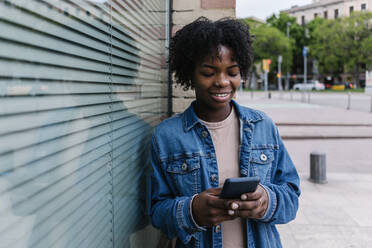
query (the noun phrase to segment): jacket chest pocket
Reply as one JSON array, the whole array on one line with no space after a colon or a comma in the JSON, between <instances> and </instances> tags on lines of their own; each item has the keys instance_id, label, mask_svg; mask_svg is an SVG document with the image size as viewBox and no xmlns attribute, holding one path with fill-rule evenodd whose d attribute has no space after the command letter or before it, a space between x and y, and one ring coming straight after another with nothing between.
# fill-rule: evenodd
<instances>
[{"instance_id":1,"label":"jacket chest pocket","mask_svg":"<svg viewBox=\"0 0 372 248\"><path fill-rule=\"evenodd\" d=\"M251 154L250 163L252 171L253 176L259 176L261 180L261 183L270 182L270 177L271 173L272 163L274 159L274 152L271 150L267 150L263 149L261 150L252 150Z\"/></svg>"},{"instance_id":2,"label":"jacket chest pocket","mask_svg":"<svg viewBox=\"0 0 372 248\"><path fill-rule=\"evenodd\" d=\"M187 159L181 159L174 161L170 162L167 167L167 173L171 176L172 180L175 185L176 190L179 195L188 196L195 194L200 192L200 158L189 158Z\"/></svg>"}]
</instances>

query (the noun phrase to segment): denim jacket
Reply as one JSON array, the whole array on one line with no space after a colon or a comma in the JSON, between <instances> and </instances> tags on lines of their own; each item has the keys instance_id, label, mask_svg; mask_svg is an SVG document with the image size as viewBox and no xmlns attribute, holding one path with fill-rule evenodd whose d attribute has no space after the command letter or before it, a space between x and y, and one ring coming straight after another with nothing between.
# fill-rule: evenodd
<instances>
[{"instance_id":1,"label":"denim jacket","mask_svg":"<svg viewBox=\"0 0 372 248\"><path fill-rule=\"evenodd\" d=\"M170 239L177 237L177 247L222 247L222 230L221 225L205 229L197 226L193 220L190 211L190 203L192 196L209 188L219 187L218 176L218 171L216 155L211 136L208 130L200 121L196 115L192 104L184 113L176 115L164 121L155 128L152 142L151 159L152 173L149 192L150 208L150 215L154 226L161 229ZM239 155L241 176L259 176L261 181L269 196L269 204L265 215L260 219L246 219L247 244L249 248L260 247L266 248L275 247L281 247L280 237L274 224L284 224L295 218L298 207L298 198L300 194L298 174L284 146L277 129L272 120L262 112L241 106L232 101L240 121L240 150Z\"/></svg>"}]
</instances>

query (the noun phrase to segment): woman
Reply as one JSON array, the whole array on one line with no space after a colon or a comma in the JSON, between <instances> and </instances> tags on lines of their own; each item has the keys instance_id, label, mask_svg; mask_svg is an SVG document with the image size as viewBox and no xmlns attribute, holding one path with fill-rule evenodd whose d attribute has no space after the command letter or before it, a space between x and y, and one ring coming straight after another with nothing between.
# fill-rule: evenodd
<instances>
[{"instance_id":1,"label":"woman","mask_svg":"<svg viewBox=\"0 0 372 248\"><path fill-rule=\"evenodd\" d=\"M170 238L178 237L176 247L281 247L279 235L274 224L286 223L295 218L298 207L298 198L300 194L298 174L285 148L274 124L264 113L238 105L233 99L242 79L246 80L252 57L252 42L248 28L236 20L224 19L214 22L202 17L179 30L171 41L169 61L177 83L187 89L191 88L195 90L196 100L184 112L162 122L155 130L152 142L151 163L153 170L150 188L152 224L159 228ZM240 199L225 200L218 197L225 178L259 176L261 182L254 192L242 194Z\"/></svg>"}]
</instances>

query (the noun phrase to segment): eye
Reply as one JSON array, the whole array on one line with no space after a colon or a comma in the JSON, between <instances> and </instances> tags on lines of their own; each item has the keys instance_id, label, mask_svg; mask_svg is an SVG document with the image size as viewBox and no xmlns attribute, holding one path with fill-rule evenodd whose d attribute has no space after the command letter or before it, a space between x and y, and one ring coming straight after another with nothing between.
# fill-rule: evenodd
<instances>
[{"instance_id":1,"label":"eye","mask_svg":"<svg viewBox=\"0 0 372 248\"><path fill-rule=\"evenodd\" d=\"M205 77L211 77L215 74L212 72L201 72L201 74Z\"/></svg>"},{"instance_id":2,"label":"eye","mask_svg":"<svg viewBox=\"0 0 372 248\"><path fill-rule=\"evenodd\" d=\"M229 73L229 76L234 77L238 76L240 74L238 73Z\"/></svg>"}]
</instances>

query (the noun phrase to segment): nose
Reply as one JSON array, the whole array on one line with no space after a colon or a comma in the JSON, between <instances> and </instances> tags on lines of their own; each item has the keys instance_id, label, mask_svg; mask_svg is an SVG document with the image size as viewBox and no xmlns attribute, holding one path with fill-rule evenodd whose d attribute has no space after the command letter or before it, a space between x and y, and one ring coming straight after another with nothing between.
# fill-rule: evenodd
<instances>
[{"instance_id":1,"label":"nose","mask_svg":"<svg viewBox=\"0 0 372 248\"><path fill-rule=\"evenodd\" d=\"M223 88L224 87L228 86L230 84L230 80L229 79L225 74L221 73L217 79L216 82L216 86L219 87Z\"/></svg>"}]
</instances>

